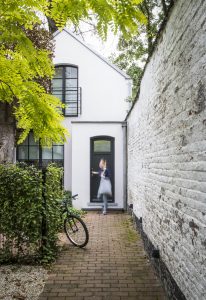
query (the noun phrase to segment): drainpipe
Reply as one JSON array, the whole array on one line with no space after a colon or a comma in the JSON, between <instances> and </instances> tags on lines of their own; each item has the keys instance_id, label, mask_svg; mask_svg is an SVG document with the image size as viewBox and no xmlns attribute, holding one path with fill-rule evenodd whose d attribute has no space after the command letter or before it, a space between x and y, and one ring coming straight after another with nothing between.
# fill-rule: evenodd
<instances>
[{"instance_id":1,"label":"drainpipe","mask_svg":"<svg viewBox=\"0 0 206 300\"><path fill-rule=\"evenodd\" d=\"M124 199L123 200L124 206L124 210L127 211L127 123L126 121L122 123L123 133L123 195Z\"/></svg>"}]
</instances>

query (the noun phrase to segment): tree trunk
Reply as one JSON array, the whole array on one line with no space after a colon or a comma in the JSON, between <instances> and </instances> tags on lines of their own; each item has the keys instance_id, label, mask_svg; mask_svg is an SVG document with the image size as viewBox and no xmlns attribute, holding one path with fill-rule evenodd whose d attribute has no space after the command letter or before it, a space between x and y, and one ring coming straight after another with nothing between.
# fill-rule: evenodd
<instances>
[{"instance_id":1,"label":"tree trunk","mask_svg":"<svg viewBox=\"0 0 206 300\"><path fill-rule=\"evenodd\" d=\"M54 23L54 20L49 17L47 17L48 24L49 30L49 32L53 34L54 33L58 30L58 26L57 28L55 21Z\"/></svg>"},{"instance_id":2,"label":"tree trunk","mask_svg":"<svg viewBox=\"0 0 206 300\"><path fill-rule=\"evenodd\" d=\"M165 0L161 0L163 11L163 12L166 17L167 13L167 6Z\"/></svg>"},{"instance_id":3,"label":"tree trunk","mask_svg":"<svg viewBox=\"0 0 206 300\"><path fill-rule=\"evenodd\" d=\"M144 0L142 3L142 10L145 15L146 15L147 19L146 30L148 45L148 54L150 55L152 51L153 46L152 37L151 20L151 15L149 7L149 3L148 5L147 0Z\"/></svg>"},{"instance_id":4,"label":"tree trunk","mask_svg":"<svg viewBox=\"0 0 206 300\"><path fill-rule=\"evenodd\" d=\"M51 18L47 16L48 25L49 29L49 32L53 34L54 33L58 30L58 26L57 28L55 21ZM49 10L51 10L52 6L52 0L49 0Z\"/></svg>"},{"instance_id":5,"label":"tree trunk","mask_svg":"<svg viewBox=\"0 0 206 300\"><path fill-rule=\"evenodd\" d=\"M14 157L15 137L15 121L13 116L12 115L11 108L8 104L2 103L0 103L0 163L14 162Z\"/></svg>"}]
</instances>

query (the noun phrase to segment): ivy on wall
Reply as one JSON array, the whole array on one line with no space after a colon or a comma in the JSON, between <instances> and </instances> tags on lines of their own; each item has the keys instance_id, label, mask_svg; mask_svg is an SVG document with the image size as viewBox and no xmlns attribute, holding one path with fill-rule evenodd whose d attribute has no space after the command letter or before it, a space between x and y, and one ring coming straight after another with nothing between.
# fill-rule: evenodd
<instances>
[{"instance_id":1,"label":"ivy on wall","mask_svg":"<svg viewBox=\"0 0 206 300\"><path fill-rule=\"evenodd\" d=\"M28 166L22 163L14 165L10 164L4 165L0 165L0 262L17 261L23 258L34 259L40 260L46 262L53 260L57 252L57 233L59 232L61 215L58 201L62 196L62 185L61 183L63 170L51 164L43 173L33 166Z\"/></svg>"},{"instance_id":2,"label":"ivy on wall","mask_svg":"<svg viewBox=\"0 0 206 300\"><path fill-rule=\"evenodd\" d=\"M43 175L43 189L44 187L43 196L43 218L42 223L43 221L42 228L42 261L46 263L53 259L58 250L57 243L58 239L57 235L61 229L62 225L61 213L62 213L60 202L63 198L62 180L63 176L63 169L55 166L55 163L48 166L46 171Z\"/></svg>"}]
</instances>

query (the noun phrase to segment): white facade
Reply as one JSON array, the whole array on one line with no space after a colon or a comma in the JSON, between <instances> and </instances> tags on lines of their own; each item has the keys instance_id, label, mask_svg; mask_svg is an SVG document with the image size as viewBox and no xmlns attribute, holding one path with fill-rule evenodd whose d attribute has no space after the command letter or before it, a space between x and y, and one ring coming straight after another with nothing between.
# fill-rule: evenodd
<instances>
[{"instance_id":1,"label":"white facade","mask_svg":"<svg viewBox=\"0 0 206 300\"><path fill-rule=\"evenodd\" d=\"M124 73L115 66L108 62L74 35L66 30L61 32L57 32L54 37L55 41L55 53L54 64L58 65L65 64L78 66L78 86L82 88L81 109L81 113L76 117L65 117L64 124L69 130L70 136L64 147L64 182L66 190L71 190L73 194L79 194L79 199L74 204L75 207L82 208L95 208L99 206L99 202L95 203L90 203L91 157L91 137L106 136L114 138L114 182L115 200L110 205L120 209L124 207L124 153L123 149L124 145L124 122L128 108L128 102L125 100L131 95L131 79Z\"/></svg>"}]
</instances>

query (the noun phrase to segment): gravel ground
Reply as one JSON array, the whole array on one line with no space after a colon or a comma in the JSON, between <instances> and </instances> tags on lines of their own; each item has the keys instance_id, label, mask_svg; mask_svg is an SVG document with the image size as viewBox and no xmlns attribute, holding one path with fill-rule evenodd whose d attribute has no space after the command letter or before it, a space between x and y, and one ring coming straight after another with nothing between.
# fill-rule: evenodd
<instances>
[{"instance_id":1,"label":"gravel ground","mask_svg":"<svg viewBox=\"0 0 206 300\"><path fill-rule=\"evenodd\" d=\"M37 300L44 287L45 281L47 278L47 270L39 266L17 266L14 265L10 266L0 266L0 300Z\"/></svg>"}]
</instances>

